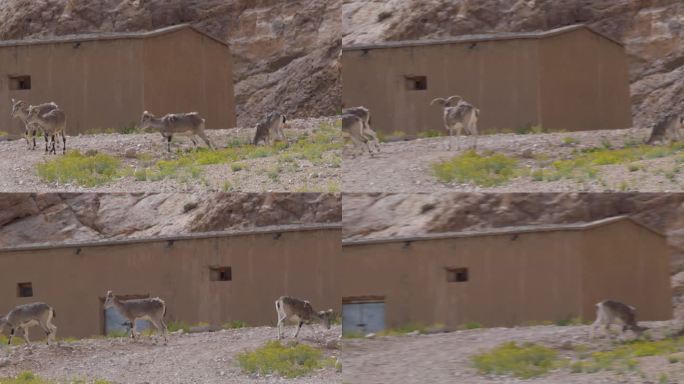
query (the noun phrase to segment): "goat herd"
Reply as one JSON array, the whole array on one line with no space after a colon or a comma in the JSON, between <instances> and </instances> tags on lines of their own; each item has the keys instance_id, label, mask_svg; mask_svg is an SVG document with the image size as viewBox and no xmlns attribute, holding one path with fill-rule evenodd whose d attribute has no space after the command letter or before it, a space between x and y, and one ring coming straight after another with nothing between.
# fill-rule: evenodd
<instances>
[{"instance_id":1,"label":"goat herd","mask_svg":"<svg viewBox=\"0 0 684 384\"><path fill-rule=\"evenodd\" d=\"M11 116L20 120L24 125L25 129L24 136L29 149L36 149L36 134L41 131L45 139L46 153L56 153L56 141L61 135L63 146L63 153L66 153L66 113L54 102L45 103L37 105L29 105L26 101L12 99ZM210 149L216 148L205 133L205 120L197 112L173 114L168 114L159 118L148 111L144 111L139 126L143 130L154 129L158 130L167 142L167 151L170 152L170 143L174 135L189 135L194 146L197 146L196 136L202 139ZM286 125L287 120L286 116L276 112L270 112L257 125L253 142L254 146L263 141L269 144L277 140L286 140L283 129Z\"/></svg>"},{"instance_id":2,"label":"goat herd","mask_svg":"<svg viewBox=\"0 0 684 384\"><path fill-rule=\"evenodd\" d=\"M166 311L165 301L158 297L140 299L122 300L110 291L105 295L104 309L114 308L128 321L121 325L127 326L132 339L138 338L140 334L136 334L136 320L148 320L160 332L166 345L168 341L167 335L168 331L164 318ZM37 302L15 306L6 316L0 318L0 333L9 329L9 345L18 330L21 330L21 336L29 347L31 344L29 339L28 328L38 325L45 333L47 344L55 340L57 328L52 322L56 317L56 313L53 307L45 303ZM282 296L275 301L277 316L278 339L283 338L283 329L285 321L298 322L298 327L293 337L296 338L304 324L321 323L326 329L330 329L334 315L332 309L321 311L315 311L309 301L287 296Z\"/></svg>"}]
</instances>

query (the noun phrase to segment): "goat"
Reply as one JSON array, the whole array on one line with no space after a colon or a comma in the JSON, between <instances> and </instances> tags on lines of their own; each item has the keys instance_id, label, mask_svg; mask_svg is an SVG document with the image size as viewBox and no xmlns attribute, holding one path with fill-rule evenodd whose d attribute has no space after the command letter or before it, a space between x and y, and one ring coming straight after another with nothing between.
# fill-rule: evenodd
<instances>
[{"instance_id":1,"label":"goat","mask_svg":"<svg viewBox=\"0 0 684 384\"><path fill-rule=\"evenodd\" d=\"M684 115L673 113L669 113L665 115L653 126L651 134L645 144L652 144L656 142L664 142L667 138L670 142L681 140L680 128L684 128Z\"/></svg>"},{"instance_id":2,"label":"goat","mask_svg":"<svg viewBox=\"0 0 684 384\"><path fill-rule=\"evenodd\" d=\"M591 328L591 338L594 338L596 329L604 324L606 332L609 332L611 324L622 324L622 335L625 331L629 330L633 331L638 337L648 328L639 326L636 321L636 308L617 301L609 300L605 300L596 304L597 312L596 319Z\"/></svg>"},{"instance_id":3,"label":"goat","mask_svg":"<svg viewBox=\"0 0 684 384\"><path fill-rule=\"evenodd\" d=\"M286 116L276 112L271 112L257 123L255 135L252 143L256 146L259 142L263 141L270 145L271 145L276 141L287 141L282 127L287 127L286 122L287 120Z\"/></svg>"},{"instance_id":4,"label":"goat","mask_svg":"<svg viewBox=\"0 0 684 384\"><path fill-rule=\"evenodd\" d=\"M52 153L56 154L55 140L55 136L59 137L61 135L63 143L63 155L66 151L66 139L65 135L66 125L66 114L63 110L56 108L44 113L41 113L41 109L37 106L30 106L28 109L28 122L31 124L37 124L43 131L46 143L46 153ZM51 136L51 148L48 152L48 136Z\"/></svg>"},{"instance_id":5,"label":"goat","mask_svg":"<svg viewBox=\"0 0 684 384\"><path fill-rule=\"evenodd\" d=\"M21 329L23 337L27 345L31 345L29 338L28 329L33 326L38 325L43 329L47 337L47 344L49 345L50 341L54 341L57 329L57 327L52 323L52 319L56 318L56 312L50 305L40 302L26 304L20 305L11 310L8 314L0 318L0 332L9 327L10 333L8 344L11 345L12 341L17 329Z\"/></svg>"},{"instance_id":6,"label":"goat","mask_svg":"<svg viewBox=\"0 0 684 384\"><path fill-rule=\"evenodd\" d=\"M36 145L36 141L35 139L37 130L41 127L34 123L29 123L28 118L28 111L31 105L21 100L16 100L12 98L12 105L11 116L20 120L24 124L25 130L24 136L27 144L27 148L35 150ZM45 114L45 113L58 108L57 104L52 102L48 103L44 103L36 106L35 107L39 109L39 114ZM31 143L28 136L33 136L33 145L31 148Z\"/></svg>"},{"instance_id":7,"label":"goat","mask_svg":"<svg viewBox=\"0 0 684 384\"><path fill-rule=\"evenodd\" d=\"M211 150L215 149L205 132L205 120L196 112L176 114L167 114L160 118L147 111L144 111L141 118L140 127L144 130L151 128L159 130L161 134L167 141L167 151L170 152L170 144L174 134L183 135L189 135L195 147L198 147L194 136L199 136L207 145Z\"/></svg>"},{"instance_id":8,"label":"goat","mask_svg":"<svg viewBox=\"0 0 684 384\"><path fill-rule=\"evenodd\" d=\"M166 306L164 301L158 297L154 298L150 298L126 300L121 300L110 291L108 291L105 299L104 308L116 308L119 313L128 320L132 339L136 339L135 329L137 320L148 320L154 325L157 330L161 332L164 339L164 345L167 345L167 327L163 319L166 313Z\"/></svg>"},{"instance_id":9,"label":"goat","mask_svg":"<svg viewBox=\"0 0 684 384\"><path fill-rule=\"evenodd\" d=\"M378 138L374 130L370 126L370 111L366 108L362 106L358 107L354 107L348 108L343 110L343 114L349 114L357 116L362 119L363 123L363 129L362 136L368 140L370 150L371 144L377 152L380 152L380 147Z\"/></svg>"},{"instance_id":10,"label":"goat","mask_svg":"<svg viewBox=\"0 0 684 384\"><path fill-rule=\"evenodd\" d=\"M445 127L450 136L448 147L451 151L453 132L455 130L458 139L463 129L469 134L474 137L474 144L473 148L476 149L477 145L477 139L478 133L477 124L479 117L480 111L471 104L463 100L460 96L454 95L447 99L437 98L431 101L430 105L437 103L443 105L443 119ZM460 139L457 147L460 149ZM455 101L456 105L452 105Z\"/></svg>"},{"instance_id":11,"label":"goat","mask_svg":"<svg viewBox=\"0 0 684 384\"><path fill-rule=\"evenodd\" d=\"M299 299L287 296L281 296L275 303L278 319L277 328L278 326L278 339L282 339L282 328L285 321L291 321L298 322L298 327L293 337L296 339L302 327L305 323L311 325L315 322L322 323L326 329L330 329L333 313L332 309L316 312L311 305L309 301Z\"/></svg>"},{"instance_id":12,"label":"goat","mask_svg":"<svg viewBox=\"0 0 684 384\"><path fill-rule=\"evenodd\" d=\"M344 114L341 116L342 122L342 132L349 136L355 148L360 148L362 155L364 152L364 148L371 154L373 153L368 143L369 139L363 134L364 130L364 123L362 118L352 114Z\"/></svg>"}]
</instances>

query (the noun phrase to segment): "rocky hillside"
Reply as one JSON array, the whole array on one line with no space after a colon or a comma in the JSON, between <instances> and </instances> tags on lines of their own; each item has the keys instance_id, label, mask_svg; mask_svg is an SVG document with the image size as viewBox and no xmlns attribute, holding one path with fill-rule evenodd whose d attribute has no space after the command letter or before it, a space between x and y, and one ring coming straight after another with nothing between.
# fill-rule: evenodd
<instances>
[{"instance_id":1,"label":"rocky hillside","mask_svg":"<svg viewBox=\"0 0 684 384\"><path fill-rule=\"evenodd\" d=\"M497 32L515 32L545 30L577 23L585 23L614 38L624 42L631 61L631 88L635 126L649 126L656 115L674 108L681 110L684 103L684 2L679 0L438 0L345 0L343 7L343 45L396 40L436 38L476 33Z\"/></svg>"},{"instance_id":2,"label":"rocky hillside","mask_svg":"<svg viewBox=\"0 0 684 384\"><path fill-rule=\"evenodd\" d=\"M684 249L684 193L665 194L657 193L504 193L497 194L483 193L442 193L435 194L343 194L343 236L348 239L415 235L444 232L473 231L491 228L515 226L588 222L619 215L628 215L650 227L664 233L669 233L673 243Z\"/></svg>"},{"instance_id":3,"label":"rocky hillside","mask_svg":"<svg viewBox=\"0 0 684 384\"><path fill-rule=\"evenodd\" d=\"M1 0L0 5L0 39L17 39L91 32L114 32L151 30L180 23L191 23L200 29L227 41L231 44L235 65L234 75L238 120L240 126L252 125L261 114L275 106L293 117L327 116L335 113L339 105L341 91L339 79L340 70L338 60L340 45L340 0L156 0Z\"/></svg>"},{"instance_id":4,"label":"rocky hillside","mask_svg":"<svg viewBox=\"0 0 684 384\"><path fill-rule=\"evenodd\" d=\"M17 245L67 241L71 242L167 235L305 223L336 223L341 221L340 195L332 194L302 193L209 193L195 194L173 193L149 194L0 194L0 247Z\"/></svg>"}]
</instances>

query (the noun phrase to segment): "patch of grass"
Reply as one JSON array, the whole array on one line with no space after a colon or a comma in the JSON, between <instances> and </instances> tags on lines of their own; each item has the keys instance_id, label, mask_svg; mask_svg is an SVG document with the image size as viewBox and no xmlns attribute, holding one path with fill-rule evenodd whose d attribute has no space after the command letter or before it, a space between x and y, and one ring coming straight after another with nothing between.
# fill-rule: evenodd
<instances>
[{"instance_id":1,"label":"patch of grass","mask_svg":"<svg viewBox=\"0 0 684 384\"><path fill-rule=\"evenodd\" d=\"M561 179L576 179L583 180L589 178L595 178L598 173L597 166L622 164L626 164L631 173L642 168L638 165L632 163L637 161L656 158L663 157L678 153L684 151L684 143L676 143L669 146L651 146L642 144L637 146L624 147L619 149L603 148L591 148L580 151L576 151L572 159L554 161L549 165L533 171L530 175L534 181L553 181Z\"/></svg>"},{"instance_id":2,"label":"patch of grass","mask_svg":"<svg viewBox=\"0 0 684 384\"><path fill-rule=\"evenodd\" d=\"M38 175L44 182L56 182L61 184L72 183L86 187L93 187L102 185L110 182L116 178L123 176L123 172L120 160L106 154L98 153L91 156L84 155L77 151L69 151L66 155L55 157L55 158L36 165Z\"/></svg>"},{"instance_id":3,"label":"patch of grass","mask_svg":"<svg viewBox=\"0 0 684 384\"><path fill-rule=\"evenodd\" d=\"M106 334L106 338L118 338L129 337L130 335L130 333L126 330L114 330L116 331L111 331Z\"/></svg>"},{"instance_id":4,"label":"patch of grass","mask_svg":"<svg viewBox=\"0 0 684 384\"><path fill-rule=\"evenodd\" d=\"M377 332L377 336L400 336L408 334L414 332L423 333L427 327L425 325L418 323L409 323L399 327L387 329Z\"/></svg>"},{"instance_id":5,"label":"patch of grass","mask_svg":"<svg viewBox=\"0 0 684 384\"><path fill-rule=\"evenodd\" d=\"M460 327L467 330L477 329L482 328L482 324L475 322L467 322Z\"/></svg>"},{"instance_id":6,"label":"patch of grass","mask_svg":"<svg viewBox=\"0 0 684 384\"><path fill-rule=\"evenodd\" d=\"M575 145L579 143L579 141L578 139L573 137L568 136L563 139L563 144L568 146Z\"/></svg>"},{"instance_id":7,"label":"patch of grass","mask_svg":"<svg viewBox=\"0 0 684 384\"><path fill-rule=\"evenodd\" d=\"M187 333L188 332L190 328L190 324L180 321L173 321L167 323L167 328L168 332L175 332L181 330L185 333Z\"/></svg>"},{"instance_id":8,"label":"patch of grass","mask_svg":"<svg viewBox=\"0 0 684 384\"><path fill-rule=\"evenodd\" d=\"M24 339L20 336L14 336L12 342L12 346L17 346L25 344L25 343ZM0 334L0 346L7 346L9 341L8 337L3 334Z\"/></svg>"},{"instance_id":9,"label":"patch of grass","mask_svg":"<svg viewBox=\"0 0 684 384\"><path fill-rule=\"evenodd\" d=\"M542 126L538 125L534 125L534 126L530 125L530 126L519 127L515 129L515 133L518 134L522 135L527 134L539 134L547 132Z\"/></svg>"},{"instance_id":10,"label":"patch of grass","mask_svg":"<svg viewBox=\"0 0 684 384\"><path fill-rule=\"evenodd\" d=\"M429 130L427 131L423 131L418 133L417 137L422 138L426 138L439 137L444 136L443 132L442 131L434 130Z\"/></svg>"},{"instance_id":11,"label":"patch of grass","mask_svg":"<svg viewBox=\"0 0 684 384\"><path fill-rule=\"evenodd\" d=\"M339 166L341 159L330 152L343 147L343 142L339 129L335 128L334 124L322 123L310 134L305 134L298 137L289 145L283 142L278 142L271 146L256 146L235 141L226 148L213 151L203 148L182 152L177 160L161 160L141 171L137 171L135 175L136 179L153 181L168 178L172 178L184 180L200 178L202 171L200 166L230 163L233 173L247 168L241 161L279 155L278 162L296 163L296 159L305 159L316 165L322 165ZM275 180L276 175L273 173L268 176Z\"/></svg>"},{"instance_id":12,"label":"patch of grass","mask_svg":"<svg viewBox=\"0 0 684 384\"><path fill-rule=\"evenodd\" d=\"M13 378L0 379L0 384L49 384L50 382L35 375L31 372L25 371Z\"/></svg>"},{"instance_id":13,"label":"patch of grass","mask_svg":"<svg viewBox=\"0 0 684 384\"><path fill-rule=\"evenodd\" d=\"M455 181L461 183L469 182L481 186L488 187L500 185L510 180L515 174L518 163L516 159L499 153L491 155L480 155L474 151L470 151L446 161L436 163L431 166L436 177L443 182L447 183Z\"/></svg>"},{"instance_id":14,"label":"patch of grass","mask_svg":"<svg viewBox=\"0 0 684 384\"><path fill-rule=\"evenodd\" d=\"M327 192L330 193L336 193L341 192L341 188L339 184L337 182L333 181L329 181L327 185Z\"/></svg>"},{"instance_id":15,"label":"patch of grass","mask_svg":"<svg viewBox=\"0 0 684 384\"><path fill-rule=\"evenodd\" d=\"M246 322L239 320L232 320L232 321L225 323L222 325L222 329L235 329L244 328L248 326Z\"/></svg>"},{"instance_id":16,"label":"patch of grass","mask_svg":"<svg viewBox=\"0 0 684 384\"><path fill-rule=\"evenodd\" d=\"M233 190L233 186L231 182L226 180L227 181L224 181L221 187L221 190L224 192L229 192Z\"/></svg>"},{"instance_id":17,"label":"patch of grass","mask_svg":"<svg viewBox=\"0 0 684 384\"><path fill-rule=\"evenodd\" d=\"M507 342L489 351L473 356L472 359L473 364L478 371L483 374L492 374L501 375L508 374L523 379L527 379L544 375L556 366L559 360L556 352L552 349L533 343L526 343L520 346L513 342Z\"/></svg>"},{"instance_id":18,"label":"patch of grass","mask_svg":"<svg viewBox=\"0 0 684 384\"><path fill-rule=\"evenodd\" d=\"M579 317L567 317L569 318L559 320L555 322L555 325L560 326L572 326L583 325L582 319Z\"/></svg>"},{"instance_id":19,"label":"patch of grass","mask_svg":"<svg viewBox=\"0 0 684 384\"><path fill-rule=\"evenodd\" d=\"M320 350L305 344L297 344L283 345L278 341L273 340L268 342L263 346L253 351L249 352L239 353L236 357L237 363L244 372L250 374L269 375L273 374L287 378L294 378L308 375L317 370L327 367L335 367L335 360L330 358L325 358L323 354Z\"/></svg>"},{"instance_id":20,"label":"patch of grass","mask_svg":"<svg viewBox=\"0 0 684 384\"><path fill-rule=\"evenodd\" d=\"M591 373L603 370L636 370L639 364L637 358L650 356L669 355L681 351L684 347L684 338L671 339L671 338L657 341L645 340L634 340L623 343L613 350L595 352L590 354L587 360L576 361L571 365L573 372L582 372Z\"/></svg>"}]
</instances>

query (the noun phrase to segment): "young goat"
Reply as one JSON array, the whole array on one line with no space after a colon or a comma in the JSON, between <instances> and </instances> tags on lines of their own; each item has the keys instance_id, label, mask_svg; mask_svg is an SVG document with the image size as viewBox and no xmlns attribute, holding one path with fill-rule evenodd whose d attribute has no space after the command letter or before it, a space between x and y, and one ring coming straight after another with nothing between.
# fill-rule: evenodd
<instances>
[{"instance_id":1,"label":"young goat","mask_svg":"<svg viewBox=\"0 0 684 384\"><path fill-rule=\"evenodd\" d=\"M147 111L144 111L141 118L140 127L144 130L151 128L159 130L161 134L167 141L167 151L170 152L170 144L174 134L181 135L189 135L195 147L198 147L194 136L199 136L207 145L211 150L215 149L205 132L205 120L196 112L176 114L168 114L160 118Z\"/></svg>"},{"instance_id":2,"label":"young goat","mask_svg":"<svg viewBox=\"0 0 684 384\"><path fill-rule=\"evenodd\" d=\"M363 121L363 127L362 136L367 140L369 149L375 148L376 152L380 152L380 147L378 138L374 130L370 127L370 123L371 119L369 110L362 106L349 108L343 110L343 114L349 114L357 116Z\"/></svg>"},{"instance_id":3,"label":"young goat","mask_svg":"<svg viewBox=\"0 0 684 384\"><path fill-rule=\"evenodd\" d=\"M286 138L283 129L286 125L287 117L277 112L271 112L257 123L253 144L257 146L259 142L263 141L270 145L271 145L276 141L286 141Z\"/></svg>"},{"instance_id":4,"label":"young goat","mask_svg":"<svg viewBox=\"0 0 684 384\"><path fill-rule=\"evenodd\" d=\"M24 136L27 144L27 149L35 149L36 145L35 136L40 127L37 123L29 123L28 118L28 111L31 106L27 103L21 100L16 100L12 98L12 105L11 116L20 120L24 124L25 130ZM41 115L59 107L53 102L45 103L35 106ZM29 139L31 135L33 139L33 147Z\"/></svg>"},{"instance_id":5,"label":"young goat","mask_svg":"<svg viewBox=\"0 0 684 384\"><path fill-rule=\"evenodd\" d=\"M349 136L355 149L360 149L361 154L365 153L364 148L371 154L373 153L368 143L369 139L363 134L364 130L364 123L362 118L352 114L344 114L341 116L342 122L342 132Z\"/></svg>"},{"instance_id":6,"label":"young goat","mask_svg":"<svg viewBox=\"0 0 684 384\"><path fill-rule=\"evenodd\" d=\"M6 328L10 328L10 334L8 344L11 344L17 329L22 329L22 336L27 344L31 345L29 338L28 329L33 326L37 325L41 327L47 336L47 344L54 340L58 328L52 324L52 319L57 316L53 308L46 304L41 302L36 303L32 303L20 305L11 310L6 316L0 318L0 332Z\"/></svg>"},{"instance_id":7,"label":"young goat","mask_svg":"<svg viewBox=\"0 0 684 384\"><path fill-rule=\"evenodd\" d=\"M285 321L298 322L298 327L293 338L297 337L303 325L307 324L311 325L316 322L322 323L326 329L330 329L333 313L332 309L316 312L308 301L286 296L281 296L275 303L278 319L278 339L282 339L282 329Z\"/></svg>"},{"instance_id":8,"label":"young goat","mask_svg":"<svg viewBox=\"0 0 684 384\"><path fill-rule=\"evenodd\" d=\"M45 137L46 145L46 152L56 154L56 146L55 137L59 137L61 135L63 143L63 155L66 151L66 139L65 135L66 125L66 113L59 108L55 108L42 114L40 106L30 106L28 109L28 119L29 124L36 124L41 127ZM51 148L48 152L48 135L51 139Z\"/></svg>"},{"instance_id":9,"label":"young goat","mask_svg":"<svg viewBox=\"0 0 684 384\"><path fill-rule=\"evenodd\" d=\"M132 339L136 338L135 328L137 320L148 320L161 332L164 339L164 344L167 345L167 327L163 319L166 312L165 302L159 298L152 298L125 300L121 300L112 293L112 291L108 291L106 295L104 306L106 308L110 308L114 307L124 318L128 319Z\"/></svg>"},{"instance_id":10,"label":"young goat","mask_svg":"<svg viewBox=\"0 0 684 384\"><path fill-rule=\"evenodd\" d=\"M460 150L460 142L459 138L463 129L469 134L474 137L474 143L473 148L476 149L477 145L477 139L478 133L477 124L479 117L480 111L472 105L462 99L462 97L456 95L448 98L449 99L437 98L432 100L430 105L437 103L443 106L443 119L445 127L449 133L450 137L448 147L450 151L452 146L453 131L456 131L458 143L458 147Z\"/></svg>"},{"instance_id":11,"label":"young goat","mask_svg":"<svg viewBox=\"0 0 684 384\"><path fill-rule=\"evenodd\" d=\"M648 144L653 144L656 142L663 142L667 140L671 142L681 140L681 134L680 129L684 127L684 115L680 115L675 113L669 113L665 115L653 126L651 134L649 138L646 142Z\"/></svg>"},{"instance_id":12,"label":"young goat","mask_svg":"<svg viewBox=\"0 0 684 384\"><path fill-rule=\"evenodd\" d=\"M591 328L591 338L594 338L596 329L604 324L606 332L609 332L611 324L617 324L622 325L622 331L621 333L623 336L625 331L630 330L634 332L639 337L648 328L639 326L636 321L636 308L617 301L610 300L606 300L596 304L597 312L596 319Z\"/></svg>"}]
</instances>

